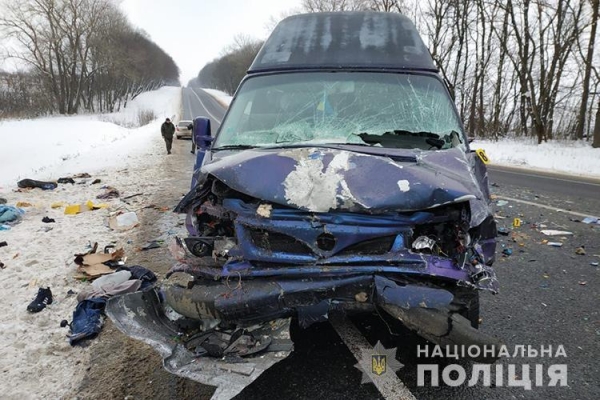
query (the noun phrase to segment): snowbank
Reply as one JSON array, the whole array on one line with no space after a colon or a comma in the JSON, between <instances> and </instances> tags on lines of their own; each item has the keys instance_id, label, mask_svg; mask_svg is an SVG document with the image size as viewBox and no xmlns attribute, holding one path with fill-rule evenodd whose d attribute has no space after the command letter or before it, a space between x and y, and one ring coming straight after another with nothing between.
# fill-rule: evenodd
<instances>
[{"instance_id":1,"label":"snowbank","mask_svg":"<svg viewBox=\"0 0 600 400\"><path fill-rule=\"evenodd\" d=\"M600 177L600 149L594 149L589 142L575 141L555 141L538 145L530 140L507 139L499 142L477 140L471 144L472 149L483 148L493 164L515 167L537 169L586 176Z\"/></svg>"},{"instance_id":2,"label":"snowbank","mask_svg":"<svg viewBox=\"0 0 600 400\"><path fill-rule=\"evenodd\" d=\"M181 107L181 87L164 87L157 90L139 95L122 111L118 113L99 115L60 116L30 120L11 120L0 122L0 188L14 186L19 179L55 180L64 175L83 171L92 172L112 166L126 158L144 151L151 142L149 138L153 135L160 135L160 125L166 116L171 117L179 115ZM152 111L157 118L151 124L135 129L128 129L108 121L113 121L130 125L137 121L139 110Z\"/></svg>"},{"instance_id":3,"label":"snowbank","mask_svg":"<svg viewBox=\"0 0 600 400\"><path fill-rule=\"evenodd\" d=\"M202 91L203 90L212 96L218 101L225 107L229 107L230 104L233 97L221 91L214 89L210 89L202 88Z\"/></svg>"}]
</instances>

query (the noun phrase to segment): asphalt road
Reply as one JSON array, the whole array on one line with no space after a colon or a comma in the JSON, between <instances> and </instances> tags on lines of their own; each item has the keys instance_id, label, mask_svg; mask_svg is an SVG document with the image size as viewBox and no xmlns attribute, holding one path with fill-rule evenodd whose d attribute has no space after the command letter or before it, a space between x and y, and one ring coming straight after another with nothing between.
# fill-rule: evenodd
<instances>
[{"instance_id":1,"label":"asphalt road","mask_svg":"<svg viewBox=\"0 0 600 400\"><path fill-rule=\"evenodd\" d=\"M207 117L211 119L211 128L214 132L219 127L226 110L220 103L201 89L189 87L185 87L182 92L183 108L183 119L187 119L192 120L196 117Z\"/></svg>"},{"instance_id":2,"label":"asphalt road","mask_svg":"<svg viewBox=\"0 0 600 400\"><path fill-rule=\"evenodd\" d=\"M511 230L510 236L500 236L495 267L501 286L500 294L481 293L481 329L502 339L511 351L511 356L503 358L496 363L503 366L504 383L498 385L493 372L491 386L484 386L481 380L474 386L432 386L427 379L424 386L417 383L417 364L434 363L441 370L450 364L457 363L454 359L425 359L417 357L417 346L426 344L419 337L407 331L398 337L388 338L384 344L386 348L398 347L397 358L403 365L397 374L417 399L600 399L600 300L600 268L591 264L600 261L600 226L581 223L582 215L600 216L600 181L491 166L489 174L493 195L527 202L509 200L507 204L495 205L499 226ZM285 399L377 399L381 397L372 384L361 384L361 373L354 367L355 359L328 323L322 323L305 330L296 327L292 332L296 348L290 357L277 364L241 393L236 399L252 399L274 397ZM200 89L185 88L183 92L185 118L201 115L209 116L216 128L225 111L221 105ZM560 345L564 346L566 357L551 358L512 356L517 345L531 346L539 351L542 347L552 346L554 354ZM568 369L568 387L548 387L548 368L553 364L566 364ZM376 318L355 322L374 346L377 337L388 328ZM523 365L529 365L532 388L508 387L507 371L513 364L518 380L524 377ZM548 237L539 232L541 227L570 231L573 235ZM536 365L541 365L544 375L541 386L536 386ZM531 203L570 210L576 214L540 207ZM516 216L523 221L521 227L514 228L511 223ZM562 247L549 247L543 240L563 243ZM465 363L467 382L471 376L472 364ZM512 254L504 257L500 253L505 249L512 249ZM576 254L577 247L584 247L585 255Z\"/></svg>"}]
</instances>

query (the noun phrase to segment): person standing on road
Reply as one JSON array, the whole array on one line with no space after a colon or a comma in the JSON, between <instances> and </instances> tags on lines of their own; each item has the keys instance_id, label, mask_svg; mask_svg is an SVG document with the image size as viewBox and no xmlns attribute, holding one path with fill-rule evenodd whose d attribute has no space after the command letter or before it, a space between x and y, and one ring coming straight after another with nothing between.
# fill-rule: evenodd
<instances>
[{"instance_id":1,"label":"person standing on road","mask_svg":"<svg viewBox=\"0 0 600 400\"><path fill-rule=\"evenodd\" d=\"M166 118L165 122L162 124L161 129L161 133L166 145L167 153L167 154L171 154L172 143L173 141L173 136L175 132L175 127L171 122L169 118Z\"/></svg>"}]
</instances>

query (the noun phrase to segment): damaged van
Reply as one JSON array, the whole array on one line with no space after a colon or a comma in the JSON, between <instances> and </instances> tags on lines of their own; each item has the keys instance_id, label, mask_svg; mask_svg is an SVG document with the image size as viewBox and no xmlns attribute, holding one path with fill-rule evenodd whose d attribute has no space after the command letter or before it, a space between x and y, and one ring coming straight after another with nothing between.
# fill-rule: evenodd
<instances>
[{"instance_id":1,"label":"damaged van","mask_svg":"<svg viewBox=\"0 0 600 400\"><path fill-rule=\"evenodd\" d=\"M214 138L195 174L192 188L175 210L187 214L188 236L171 245L176 262L167 277L180 276L179 281L151 292L132 294L112 300L107 311L121 329L156 346L165 358L165 367L174 373L195 379L236 393L293 349L289 336L289 319L297 319L302 328L327 319L330 313L355 314L377 313L400 322L434 344L492 345L496 340L479 331L479 291L498 291L494 269L496 227L491 208L485 163L471 150L453 100L412 22L398 13L343 12L296 15L281 21L259 52L238 89L218 131L211 133L208 119L195 122L196 143L209 136Z\"/></svg>"}]
</instances>

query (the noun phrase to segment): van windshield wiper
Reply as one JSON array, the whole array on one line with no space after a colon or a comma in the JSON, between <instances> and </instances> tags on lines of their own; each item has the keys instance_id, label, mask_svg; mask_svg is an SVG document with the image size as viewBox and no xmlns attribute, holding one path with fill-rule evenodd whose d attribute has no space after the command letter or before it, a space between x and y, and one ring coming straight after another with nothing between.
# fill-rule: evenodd
<instances>
[{"instance_id":1,"label":"van windshield wiper","mask_svg":"<svg viewBox=\"0 0 600 400\"><path fill-rule=\"evenodd\" d=\"M256 146L250 145L226 145L222 146L216 147L211 148L211 151L228 150L240 150L251 149L256 148Z\"/></svg>"}]
</instances>

